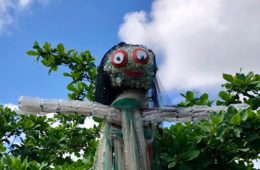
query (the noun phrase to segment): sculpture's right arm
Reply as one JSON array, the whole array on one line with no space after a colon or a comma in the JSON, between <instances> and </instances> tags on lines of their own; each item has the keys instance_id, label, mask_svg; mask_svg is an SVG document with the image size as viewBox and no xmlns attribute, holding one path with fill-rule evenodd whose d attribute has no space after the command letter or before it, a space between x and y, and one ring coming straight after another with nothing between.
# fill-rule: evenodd
<instances>
[{"instance_id":1,"label":"sculpture's right arm","mask_svg":"<svg viewBox=\"0 0 260 170\"><path fill-rule=\"evenodd\" d=\"M23 96L19 98L19 107L20 111L17 111L23 114L36 114L57 113L66 113L64 114L74 113L81 114L89 116L93 116L101 118L106 118L107 120L111 120L112 122L121 120L121 115L119 110L113 107L108 106L95 102L88 102L73 100L51 99L42 99L34 97L27 97Z\"/></svg>"}]
</instances>

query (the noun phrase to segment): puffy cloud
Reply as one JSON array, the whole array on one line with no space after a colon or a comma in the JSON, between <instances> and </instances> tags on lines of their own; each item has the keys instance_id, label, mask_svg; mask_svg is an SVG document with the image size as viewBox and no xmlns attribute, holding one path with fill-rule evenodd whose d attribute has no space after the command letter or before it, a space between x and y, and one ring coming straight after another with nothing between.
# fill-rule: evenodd
<instances>
[{"instance_id":1,"label":"puffy cloud","mask_svg":"<svg viewBox=\"0 0 260 170\"><path fill-rule=\"evenodd\" d=\"M241 67L244 72L251 71L260 72L260 24L259 20L260 16L260 0L248 0L250 1L239 0L235 1L231 0L217 0L213 1L197 0L155 0L149 13L142 11L137 11L126 14L123 22L120 27L118 34L121 40L130 43L139 44L143 44L154 50L159 60L159 76L166 90L178 89L205 88L215 86L221 84L222 78L222 73L233 73L238 72Z\"/></svg>"},{"instance_id":2,"label":"puffy cloud","mask_svg":"<svg viewBox=\"0 0 260 170\"><path fill-rule=\"evenodd\" d=\"M0 37L4 32L5 34L7 27L13 23L14 23L16 15L24 11L30 7L32 5L30 4L36 3L40 4L45 5L47 4L49 0L0 0Z\"/></svg>"}]
</instances>

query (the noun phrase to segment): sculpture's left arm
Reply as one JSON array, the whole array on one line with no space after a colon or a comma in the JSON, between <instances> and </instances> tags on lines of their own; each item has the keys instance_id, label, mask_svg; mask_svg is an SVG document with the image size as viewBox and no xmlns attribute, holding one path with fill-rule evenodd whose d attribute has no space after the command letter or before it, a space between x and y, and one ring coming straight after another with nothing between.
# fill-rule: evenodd
<instances>
[{"instance_id":1,"label":"sculpture's left arm","mask_svg":"<svg viewBox=\"0 0 260 170\"><path fill-rule=\"evenodd\" d=\"M148 109L143 111L143 120L146 122L154 122L173 121L194 121L204 119L208 119L210 114L214 112L225 111L226 111L228 107L224 106L217 106L213 107L203 106L195 106L191 107L186 107L188 108L180 107L163 107L152 109ZM244 104L238 104L233 106L239 109L244 109L249 107L248 105Z\"/></svg>"}]
</instances>

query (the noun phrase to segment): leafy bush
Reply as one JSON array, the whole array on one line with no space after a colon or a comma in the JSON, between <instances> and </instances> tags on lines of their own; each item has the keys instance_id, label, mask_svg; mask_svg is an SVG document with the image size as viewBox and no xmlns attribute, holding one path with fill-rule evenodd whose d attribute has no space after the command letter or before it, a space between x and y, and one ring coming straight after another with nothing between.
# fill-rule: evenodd
<instances>
[{"instance_id":1,"label":"leafy bush","mask_svg":"<svg viewBox=\"0 0 260 170\"><path fill-rule=\"evenodd\" d=\"M179 123L169 128L164 128L162 136L158 136L159 148L160 156L163 169L231 169L252 169L253 165L252 160L257 158L260 151L260 137L259 133L260 129L260 111L256 112L250 109L237 111L234 107L229 107L227 112L221 112L212 114L209 120L204 120L194 123L190 122L184 123Z\"/></svg>"},{"instance_id":2,"label":"leafy bush","mask_svg":"<svg viewBox=\"0 0 260 170\"><path fill-rule=\"evenodd\" d=\"M0 158L2 157L2 164L6 167L11 167L17 165L11 165L10 160L12 160L14 164L26 164L29 162L28 166L34 166L35 163L43 164L47 166L54 165L59 167L65 164L70 165L80 165L85 167L91 167L93 162L99 135L100 127L87 128L80 128L79 125L83 123L85 118L84 116L75 115L66 115L58 114L51 118L47 118L46 116L24 115L19 115L7 108L0 106L0 140L1 138L0 149L1 153ZM84 161L80 160L75 162L71 159L70 154L73 154L79 158L82 151L83 153ZM8 157L7 153L14 157ZM56 127L52 126L56 123Z\"/></svg>"},{"instance_id":3,"label":"leafy bush","mask_svg":"<svg viewBox=\"0 0 260 170\"><path fill-rule=\"evenodd\" d=\"M218 105L227 105L241 103L246 103L251 107L243 110L238 110L231 106L226 112L222 111L218 113L212 113L209 120L204 120L197 122L178 123L168 128L164 128L162 135L157 135L161 163L164 169L253 169L253 165L252 160L259 159L260 147L260 110L256 110L259 106L260 102L259 89L260 86L259 75L251 72L246 75L239 73L233 76L228 74L223 74L223 78L228 81L222 86L226 88L226 90L219 93L220 100L216 101ZM185 94L180 94L186 99L177 106L187 107L197 105L206 105L210 106L213 102L208 100L207 94L203 94L198 98L196 98L194 92L189 91Z\"/></svg>"}]
</instances>

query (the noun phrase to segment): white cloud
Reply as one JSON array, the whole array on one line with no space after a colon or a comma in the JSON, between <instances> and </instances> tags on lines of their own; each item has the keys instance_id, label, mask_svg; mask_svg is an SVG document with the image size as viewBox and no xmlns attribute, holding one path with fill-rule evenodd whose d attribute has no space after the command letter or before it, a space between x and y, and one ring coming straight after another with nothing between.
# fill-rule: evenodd
<instances>
[{"instance_id":1,"label":"white cloud","mask_svg":"<svg viewBox=\"0 0 260 170\"><path fill-rule=\"evenodd\" d=\"M94 121L92 117L86 117L83 124L79 124L78 127L81 128L90 128L94 127L94 125L98 126L98 123ZM58 120L57 122L54 122L51 126L55 128L56 127L60 125L61 124ZM49 113L45 115L48 117L46 118L53 118L56 113Z\"/></svg>"},{"instance_id":2,"label":"white cloud","mask_svg":"<svg viewBox=\"0 0 260 170\"><path fill-rule=\"evenodd\" d=\"M13 104L11 103L7 103L9 104L5 104L2 106L10 108L12 111L16 111L19 110L18 105Z\"/></svg>"},{"instance_id":3,"label":"white cloud","mask_svg":"<svg viewBox=\"0 0 260 170\"><path fill-rule=\"evenodd\" d=\"M94 121L92 117L86 117L84 123L85 124L79 125L79 127L84 128L90 128L94 127L94 125L98 126L98 123Z\"/></svg>"},{"instance_id":4,"label":"white cloud","mask_svg":"<svg viewBox=\"0 0 260 170\"><path fill-rule=\"evenodd\" d=\"M260 169L260 159L256 160L253 161L254 165L254 168L259 169Z\"/></svg>"},{"instance_id":5,"label":"white cloud","mask_svg":"<svg viewBox=\"0 0 260 170\"><path fill-rule=\"evenodd\" d=\"M18 3L18 7L20 7L22 9L28 7L32 1L33 0L19 0Z\"/></svg>"},{"instance_id":6,"label":"white cloud","mask_svg":"<svg viewBox=\"0 0 260 170\"><path fill-rule=\"evenodd\" d=\"M33 3L37 3L42 5L46 5L47 4L49 0L0 0L0 36L5 33L6 33L8 26L9 26L15 22L16 16L30 8L30 7Z\"/></svg>"},{"instance_id":7,"label":"white cloud","mask_svg":"<svg viewBox=\"0 0 260 170\"><path fill-rule=\"evenodd\" d=\"M155 51L160 61L159 70L159 76L166 90L178 89L203 88L212 87L221 84L222 78L222 73L233 73L238 72L241 67L245 72L250 71L260 72L260 24L259 20L260 16L260 0L251 0L247 1L241 0L234 1L230 0L217 0L213 1L197 0L155 0L149 13L142 11L137 11L126 14L118 34L120 39L128 43L143 44Z\"/></svg>"}]
</instances>

